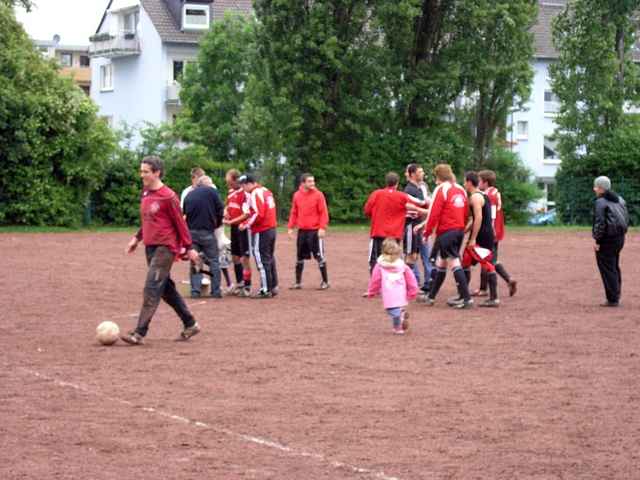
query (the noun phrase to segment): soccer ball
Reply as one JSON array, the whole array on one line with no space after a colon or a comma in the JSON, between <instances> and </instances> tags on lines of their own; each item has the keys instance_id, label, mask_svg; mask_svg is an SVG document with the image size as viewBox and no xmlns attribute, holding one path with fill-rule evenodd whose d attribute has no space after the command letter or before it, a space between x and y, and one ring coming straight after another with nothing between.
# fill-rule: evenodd
<instances>
[{"instance_id":1,"label":"soccer ball","mask_svg":"<svg viewBox=\"0 0 640 480\"><path fill-rule=\"evenodd\" d=\"M104 321L97 326L96 333L96 338L100 344L105 345L112 345L118 340L120 331L118 326L116 323L109 321Z\"/></svg>"}]
</instances>

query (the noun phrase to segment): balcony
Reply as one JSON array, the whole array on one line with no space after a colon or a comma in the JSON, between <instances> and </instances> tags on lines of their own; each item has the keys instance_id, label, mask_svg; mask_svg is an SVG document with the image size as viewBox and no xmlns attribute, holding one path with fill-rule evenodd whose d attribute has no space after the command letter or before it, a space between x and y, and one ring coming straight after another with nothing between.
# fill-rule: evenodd
<instances>
[{"instance_id":1,"label":"balcony","mask_svg":"<svg viewBox=\"0 0 640 480\"><path fill-rule=\"evenodd\" d=\"M115 58L136 55L140 54L140 44L139 39L136 33L128 32L122 32L116 35L106 33L95 35L90 38L91 44L89 48L89 52L92 57L96 57Z\"/></svg>"},{"instance_id":2,"label":"balcony","mask_svg":"<svg viewBox=\"0 0 640 480\"><path fill-rule=\"evenodd\" d=\"M181 86L178 82L174 82L167 85L166 98L166 105L180 105L180 96Z\"/></svg>"}]
</instances>

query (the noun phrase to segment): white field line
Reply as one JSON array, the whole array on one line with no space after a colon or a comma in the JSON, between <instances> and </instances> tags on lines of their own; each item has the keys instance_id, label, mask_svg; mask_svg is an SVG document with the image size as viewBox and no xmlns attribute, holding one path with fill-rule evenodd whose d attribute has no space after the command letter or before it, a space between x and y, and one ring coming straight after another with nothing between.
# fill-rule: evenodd
<instances>
[{"instance_id":1,"label":"white field line","mask_svg":"<svg viewBox=\"0 0 640 480\"><path fill-rule=\"evenodd\" d=\"M341 469L380 480L401 480L396 477L390 476L381 471L376 471L369 468L360 467L346 463L329 459L326 455L292 447L263 437L240 433L203 422L176 415L170 412L152 407L142 407L141 410L152 415L161 416L180 423L198 428L208 429L214 432L235 438L244 442L261 446L279 451L295 457L310 458L326 464L335 469ZM58 379L31 369L21 368L22 372L51 383L59 387L67 388L82 392L86 394L133 408L140 408L133 403L127 400L107 395L82 385Z\"/></svg>"}]
</instances>

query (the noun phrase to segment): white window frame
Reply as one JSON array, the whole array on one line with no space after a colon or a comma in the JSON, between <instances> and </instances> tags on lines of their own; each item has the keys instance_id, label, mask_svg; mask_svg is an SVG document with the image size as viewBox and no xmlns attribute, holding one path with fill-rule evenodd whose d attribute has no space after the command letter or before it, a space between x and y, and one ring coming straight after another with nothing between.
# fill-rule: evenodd
<instances>
[{"instance_id":1,"label":"white window frame","mask_svg":"<svg viewBox=\"0 0 640 480\"><path fill-rule=\"evenodd\" d=\"M185 4L182 11L182 24L183 30L208 30L210 26L210 5ZM205 18L206 20L204 24L189 24L187 21L187 10L197 10L205 12Z\"/></svg>"},{"instance_id":2,"label":"white window frame","mask_svg":"<svg viewBox=\"0 0 640 480\"><path fill-rule=\"evenodd\" d=\"M544 106L544 111L545 115L554 115L558 113L560 108L560 101L557 95L550 89L545 89L544 94L543 100ZM551 99L547 102L546 97L549 92Z\"/></svg>"},{"instance_id":3,"label":"white window frame","mask_svg":"<svg viewBox=\"0 0 640 480\"><path fill-rule=\"evenodd\" d=\"M177 55L177 56L169 58L168 67L169 72L168 73L169 85L175 84L179 84L180 82L174 79L174 62L183 62L183 68L182 75L184 75L188 65L197 61L197 58L190 56L183 56Z\"/></svg>"},{"instance_id":4,"label":"white window frame","mask_svg":"<svg viewBox=\"0 0 640 480\"><path fill-rule=\"evenodd\" d=\"M113 73L114 71L112 63L108 63L100 66L100 74L99 83L101 92L110 92L114 90L113 81L113 77L114 77ZM110 81L109 85L104 81L108 78ZM109 77L106 76L107 71L110 73Z\"/></svg>"},{"instance_id":5,"label":"white window frame","mask_svg":"<svg viewBox=\"0 0 640 480\"><path fill-rule=\"evenodd\" d=\"M520 120L516 122L516 138L519 140L526 140L528 139L529 129L529 122L526 120ZM521 125L525 125L524 132L521 132L521 128L520 127Z\"/></svg>"},{"instance_id":6,"label":"white window frame","mask_svg":"<svg viewBox=\"0 0 640 480\"><path fill-rule=\"evenodd\" d=\"M546 144L546 140L551 138L551 136L549 135L544 135L543 138L543 164L550 165L558 165L562 162L559 156L545 158L544 154L544 150L546 147L545 142ZM557 149L556 151L555 149L556 153L557 155Z\"/></svg>"},{"instance_id":7,"label":"white window frame","mask_svg":"<svg viewBox=\"0 0 640 480\"><path fill-rule=\"evenodd\" d=\"M137 34L138 30L139 20L139 10L130 10L123 13L122 18L123 30L122 28L123 33ZM133 25L130 24L130 21L133 21Z\"/></svg>"}]
</instances>

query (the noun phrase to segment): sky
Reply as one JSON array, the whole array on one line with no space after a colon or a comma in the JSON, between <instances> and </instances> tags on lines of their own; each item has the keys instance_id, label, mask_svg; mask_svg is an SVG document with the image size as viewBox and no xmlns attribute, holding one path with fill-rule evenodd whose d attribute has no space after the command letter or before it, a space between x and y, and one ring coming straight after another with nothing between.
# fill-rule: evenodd
<instances>
[{"instance_id":1,"label":"sky","mask_svg":"<svg viewBox=\"0 0 640 480\"><path fill-rule=\"evenodd\" d=\"M23 8L16 9L16 15L18 19L24 26L31 38L41 40L51 40L55 33L61 36L61 44L82 45L89 45L89 36L94 35L109 0L34 0L36 5L29 14Z\"/></svg>"}]
</instances>

